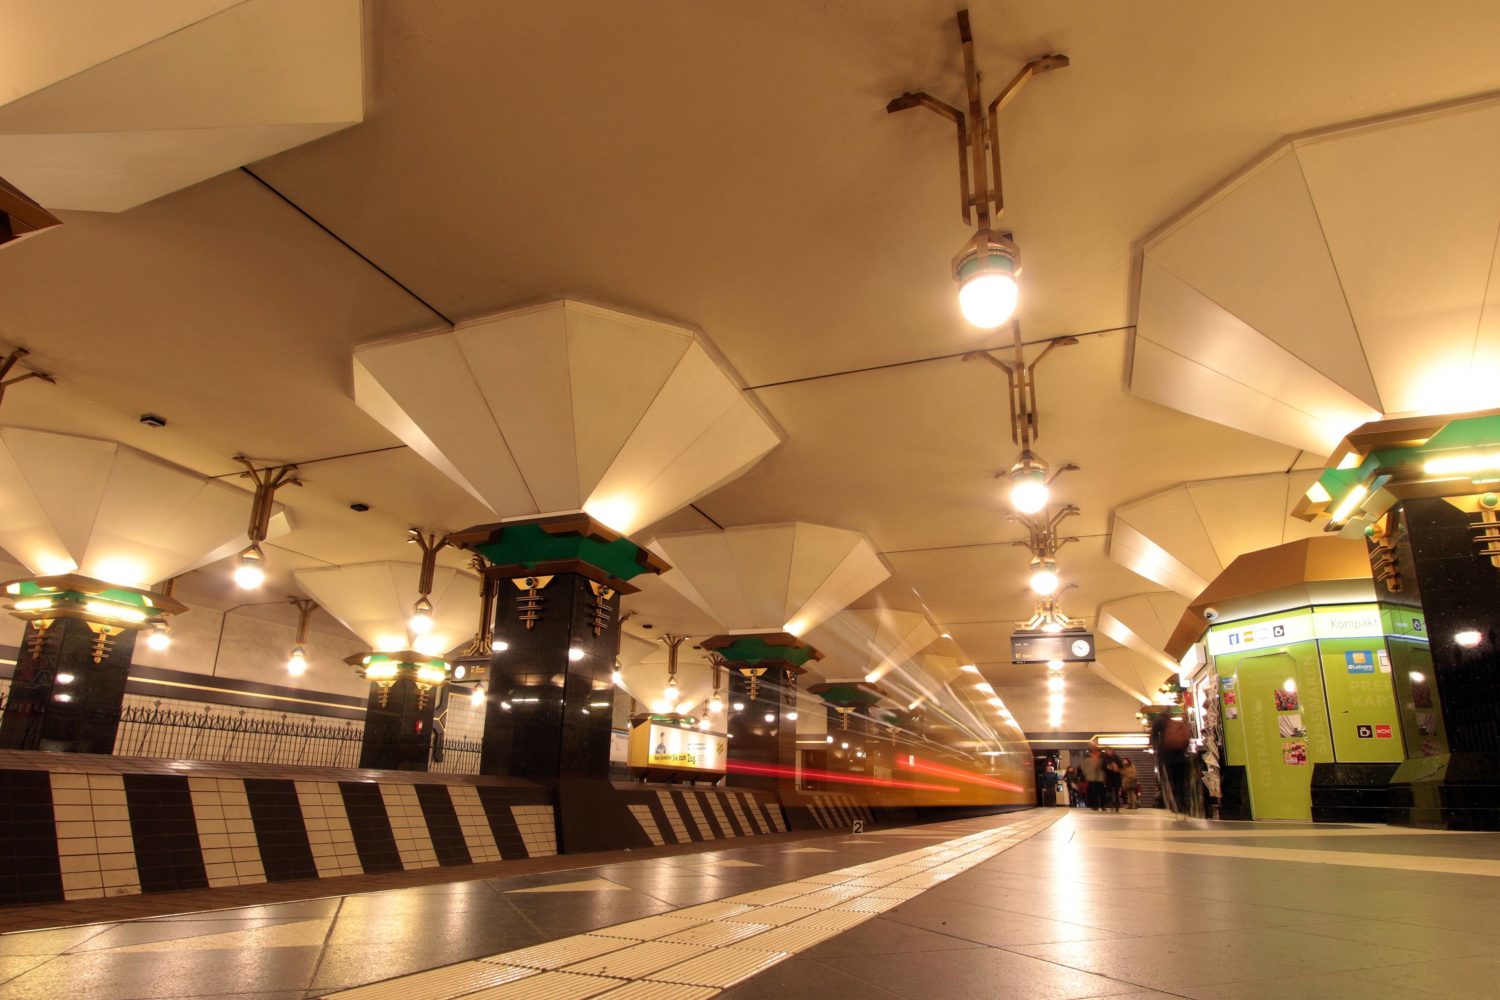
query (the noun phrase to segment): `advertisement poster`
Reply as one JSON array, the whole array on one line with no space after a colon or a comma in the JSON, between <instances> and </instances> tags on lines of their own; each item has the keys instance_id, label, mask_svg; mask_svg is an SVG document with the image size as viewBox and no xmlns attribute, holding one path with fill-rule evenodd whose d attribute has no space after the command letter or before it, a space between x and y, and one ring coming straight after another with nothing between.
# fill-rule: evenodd
<instances>
[{"instance_id":1,"label":"advertisement poster","mask_svg":"<svg viewBox=\"0 0 1500 1000\"><path fill-rule=\"evenodd\" d=\"M629 761L631 767L719 772L725 772L727 758L727 738L724 734L708 733L693 729L649 723L638 727L631 733Z\"/></svg>"},{"instance_id":2,"label":"advertisement poster","mask_svg":"<svg viewBox=\"0 0 1500 1000\"><path fill-rule=\"evenodd\" d=\"M1278 725L1280 736L1284 738L1301 737L1306 736L1306 729L1300 714L1289 714L1278 717Z\"/></svg>"},{"instance_id":3,"label":"advertisement poster","mask_svg":"<svg viewBox=\"0 0 1500 1000\"><path fill-rule=\"evenodd\" d=\"M1288 690L1283 687L1279 687L1274 690L1275 705L1278 712L1295 711L1301 708L1297 690Z\"/></svg>"},{"instance_id":4,"label":"advertisement poster","mask_svg":"<svg viewBox=\"0 0 1500 1000\"><path fill-rule=\"evenodd\" d=\"M1301 741L1282 742L1282 748L1283 764L1297 766L1308 764L1308 753L1306 744Z\"/></svg>"}]
</instances>

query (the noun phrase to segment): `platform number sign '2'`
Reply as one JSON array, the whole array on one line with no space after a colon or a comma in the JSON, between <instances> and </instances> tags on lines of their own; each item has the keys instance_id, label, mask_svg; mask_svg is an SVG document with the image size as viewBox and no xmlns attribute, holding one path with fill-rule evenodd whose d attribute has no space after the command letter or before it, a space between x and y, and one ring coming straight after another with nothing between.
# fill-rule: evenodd
<instances>
[{"instance_id":1,"label":"platform number sign '2'","mask_svg":"<svg viewBox=\"0 0 1500 1000\"><path fill-rule=\"evenodd\" d=\"M862 834L864 831L864 821L861 819L857 819L853 821L852 828L852 832L855 834Z\"/></svg>"}]
</instances>

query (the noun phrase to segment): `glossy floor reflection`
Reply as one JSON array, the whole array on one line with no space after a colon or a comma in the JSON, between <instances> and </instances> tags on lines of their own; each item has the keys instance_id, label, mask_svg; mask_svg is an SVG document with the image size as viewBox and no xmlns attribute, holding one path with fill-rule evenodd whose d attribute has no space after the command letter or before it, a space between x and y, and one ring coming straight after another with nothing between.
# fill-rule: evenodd
<instances>
[{"instance_id":1,"label":"glossy floor reflection","mask_svg":"<svg viewBox=\"0 0 1500 1000\"><path fill-rule=\"evenodd\" d=\"M297 1000L462 962L438 979L399 981L376 991L394 997L586 996L784 998L801 996L1086 998L1091 997L1492 997L1500 971L1500 938L1492 929L1500 904L1500 835L1439 833L1380 827L1187 823L1149 812L1105 815L1049 810L947 824L710 851L555 872L0 936L0 997L16 998L276 997ZM840 898L852 867L860 883L899 877L911 891L876 889L869 907ZM706 954L713 982L730 987L687 985L662 968ZM521 952L508 985L495 977L504 955L550 942L554 948ZM733 896L740 912L688 908ZM807 921L826 883L830 913ZM748 956L774 950L779 957L756 968ZM621 985L639 975L668 980ZM918 879L937 866L946 878Z\"/></svg>"}]
</instances>

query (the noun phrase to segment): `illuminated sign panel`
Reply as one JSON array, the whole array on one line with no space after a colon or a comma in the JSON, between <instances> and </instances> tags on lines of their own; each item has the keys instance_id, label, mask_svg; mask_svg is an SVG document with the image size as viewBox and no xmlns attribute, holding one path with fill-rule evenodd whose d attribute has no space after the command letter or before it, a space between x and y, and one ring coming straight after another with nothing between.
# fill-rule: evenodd
<instances>
[{"instance_id":1,"label":"illuminated sign panel","mask_svg":"<svg viewBox=\"0 0 1500 1000\"><path fill-rule=\"evenodd\" d=\"M727 756L727 735L651 722L636 726L630 733L629 766L636 768L722 773L726 770Z\"/></svg>"},{"instance_id":2,"label":"illuminated sign panel","mask_svg":"<svg viewBox=\"0 0 1500 1000\"><path fill-rule=\"evenodd\" d=\"M1074 632L1030 634L1026 633L1013 633L1012 638L1012 662L1019 664L1032 663L1044 663L1050 660L1060 660L1066 662L1091 662L1095 660L1095 642L1092 633Z\"/></svg>"}]
</instances>

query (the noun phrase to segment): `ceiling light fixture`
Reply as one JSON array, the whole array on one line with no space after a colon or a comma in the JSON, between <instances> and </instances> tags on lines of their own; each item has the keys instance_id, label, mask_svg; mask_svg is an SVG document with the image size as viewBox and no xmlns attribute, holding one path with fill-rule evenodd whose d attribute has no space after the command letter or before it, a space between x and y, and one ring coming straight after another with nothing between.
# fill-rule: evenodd
<instances>
[{"instance_id":1,"label":"ceiling light fixture","mask_svg":"<svg viewBox=\"0 0 1500 1000\"><path fill-rule=\"evenodd\" d=\"M484 684L480 681L473 689L470 694L470 704L474 707L480 707L485 704L487 691Z\"/></svg>"},{"instance_id":2,"label":"ceiling light fixture","mask_svg":"<svg viewBox=\"0 0 1500 1000\"><path fill-rule=\"evenodd\" d=\"M1029 583L1033 592L1043 595L1050 595L1055 593L1060 583L1055 559L1048 557L1034 556L1030 565L1030 578Z\"/></svg>"},{"instance_id":3,"label":"ceiling light fixture","mask_svg":"<svg viewBox=\"0 0 1500 1000\"><path fill-rule=\"evenodd\" d=\"M250 544L238 555L233 574L234 583L242 589L256 589L264 584L266 559L260 544L266 540L275 506L275 493L284 485L302 486L301 480L296 476L297 466L293 464L273 467L257 468L249 458L238 454L233 458L247 469L240 476L251 480L255 485L247 535Z\"/></svg>"},{"instance_id":4,"label":"ceiling light fixture","mask_svg":"<svg viewBox=\"0 0 1500 1000\"><path fill-rule=\"evenodd\" d=\"M409 529L408 543L418 545L422 551L418 587L418 597L413 606L412 614L408 622L408 629L414 637L430 634L434 628L433 607L430 596L433 587L437 554L449 544L448 535L435 533L425 535L420 529L413 527Z\"/></svg>"},{"instance_id":5,"label":"ceiling light fixture","mask_svg":"<svg viewBox=\"0 0 1500 1000\"><path fill-rule=\"evenodd\" d=\"M952 260L953 277L959 285L959 308L967 320L980 329L995 329L1011 318L1018 302L1019 250L1010 233L994 230L1004 211L997 127L998 114L1034 75L1068 66L1067 56L1049 55L1027 63L985 110L982 100L967 9L958 12L957 21L964 62L968 105L967 113L921 92L907 92L887 104L888 114L923 106L956 124L959 149L961 212L964 224L978 224L975 232Z\"/></svg>"},{"instance_id":6,"label":"ceiling light fixture","mask_svg":"<svg viewBox=\"0 0 1500 1000\"><path fill-rule=\"evenodd\" d=\"M146 643L149 648L155 651L164 651L170 647L172 641L169 627L163 622L154 626L147 636Z\"/></svg>"},{"instance_id":7,"label":"ceiling light fixture","mask_svg":"<svg viewBox=\"0 0 1500 1000\"><path fill-rule=\"evenodd\" d=\"M307 668L307 659L306 650L307 636L311 615L319 606L314 600L292 596L288 598L288 602L297 608L299 613L298 623L294 638L294 645L287 662L288 673L293 676L302 676Z\"/></svg>"}]
</instances>

